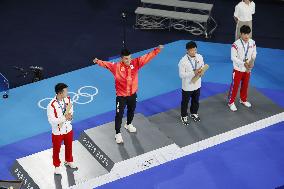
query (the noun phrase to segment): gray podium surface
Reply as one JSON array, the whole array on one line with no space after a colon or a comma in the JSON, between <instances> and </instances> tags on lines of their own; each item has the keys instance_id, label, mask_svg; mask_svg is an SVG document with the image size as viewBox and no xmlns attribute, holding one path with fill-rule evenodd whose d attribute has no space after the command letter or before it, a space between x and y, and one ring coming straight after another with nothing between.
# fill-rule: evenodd
<instances>
[{"instance_id":1,"label":"gray podium surface","mask_svg":"<svg viewBox=\"0 0 284 189\"><path fill-rule=\"evenodd\" d=\"M84 132L98 148L106 154L108 159L115 163L137 156L145 153L168 145L173 144L173 141L171 140L148 121L148 119L141 114L136 114L133 121L134 126L137 128L137 133L130 133L124 128L125 118L123 121L121 131L123 137L124 143L117 145L114 138L115 133L114 126L114 121L85 131ZM109 169L106 167L109 171L112 167Z\"/></svg>"},{"instance_id":2,"label":"gray podium surface","mask_svg":"<svg viewBox=\"0 0 284 189\"><path fill-rule=\"evenodd\" d=\"M64 145L62 145L60 155L62 170L62 175L54 175L54 168L52 162L52 148L29 156L18 159L17 160L12 169L12 173L16 178L20 177L22 180L26 180L28 182L23 182L23 188L29 188L33 187L34 189L38 188L43 189L59 189L68 187L87 180L93 178L106 174L107 172L78 141L73 141L73 153L74 163L75 161L79 169L72 169L64 165Z\"/></svg>"},{"instance_id":3,"label":"gray podium surface","mask_svg":"<svg viewBox=\"0 0 284 189\"><path fill-rule=\"evenodd\" d=\"M200 101L199 115L201 119L201 122L195 122L191 121L189 126L185 126L181 123L180 116L180 108L173 109L166 112L159 113L149 117L150 122L151 122L158 126L160 130L172 139L175 143L181 147L183 147L214 136L260 120L274 115L280 113L284 111L284 109L280 107L254 88L251 88L249 92L249 100L252 104L252 107L250 108L245 107L239 103L239 99L236 99L235 103L238 109L236 112L232 112L227 105L225 98L226 94L219 94L205 99Z\"/></svg>"}]
</instances>

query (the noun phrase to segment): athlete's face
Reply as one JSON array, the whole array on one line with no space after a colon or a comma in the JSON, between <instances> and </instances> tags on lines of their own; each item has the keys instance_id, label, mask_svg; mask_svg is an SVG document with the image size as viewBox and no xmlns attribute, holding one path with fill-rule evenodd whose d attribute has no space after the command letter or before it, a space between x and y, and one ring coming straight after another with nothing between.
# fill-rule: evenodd
<instances>
[{"instance_id":1,"label":"athlete's face","mask_svg":"<svg viewBox=\"0 0 284 189\"><path fill-rule=\"evenodd\" d=\"M187 50L187 54L192 57L196 57L195 56L197 52L197 48L191 48Z\"/></svg>"},{"instance_id":2,"label":"athlete's face","mask_svg":"<svg viewBox=\"0 0 284 189\"><path fill-rule=\"evenodd\" d=\"M249 40L250 36L251 35L247 34L242 33L241 36L242 40L246 42L250 41Z\"/></svg>"},{"instance_id":3,"label":"athlete's face","mask_svg":"<svg viewBox=\"0 0 284 189\"><path fill-rule=\"evenodd\" d=\"M68 93L68 88L64 88L63 91L59 92L58 94L62 99L67 97Z\"/></svg>"},{"instance_id":4,"label":"athlete's face","mask_svg":"<svg viewBox=\"0 0 284 189\"><path fill-rule=\"evenodd\" d=\"M129 56L122 56L121 59L124 64L129 65L130 65L131 61L131 55L127 55Z\"/></svg>"},{"instance_id":5,"label":"athlete's face","mask_svg":"<svg viewBox=\"0 0 284 189\"><path fill-rule=\"evenodd\" d=\"M252 1L249 0L244 0L245 3L248 4Z\"/></svg>"}]
</instances>

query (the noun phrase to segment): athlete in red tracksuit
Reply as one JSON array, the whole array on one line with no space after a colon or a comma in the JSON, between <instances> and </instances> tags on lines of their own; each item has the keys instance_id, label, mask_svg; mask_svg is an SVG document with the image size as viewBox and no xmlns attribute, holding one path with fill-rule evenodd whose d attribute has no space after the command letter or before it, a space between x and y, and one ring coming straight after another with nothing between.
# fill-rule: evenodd
<instances>
[{"instance_id":1,"label":"athlete in red tracksuit","mask_svg":"<svg viewBox=\"0 0 284 189\"><path fill-rule=\"evenodd\" d=\"M65 150L65 164L73 168L77 167L73 161L72 151L73 133L71 122L73 118L73 106L70 97L66 95L68 93L67 89L67 85L63 83L58 83L55 87L56 96L51 100L47 107L47 112L48 120L52 128L52 133L53 155L53 164L55 168L55 174L61 174L60 166L61 162L59 156L60 152L61 144L64 140ZM72 106L68 114L64 115L67 107L70 102Z\"/></svg>"},{"instance_id":2,"label":"athlete in red tracksuit","mask_svg":"<svg viewBox=\"0 0 284 189\"><path fill-rule=\"evenodd\" d=\"M232 83L229 91L228 98L229 102L228 103L229 106L232 111L237 111L237 108L234 102L238 92L239 86L241 83L240 96L240 103L247 107L251 107L251 103L247 101L249 82L250 77L251 73L251 69L253 68L255 59L256 59L256 53L257 55L255 41L251 39L250 38L249 36L251 32L250 26L245 25L240 28L241 34L241 38L234 42L231 48L231 58L233 62L233 66L234 68L232 78Z\"/></svg>"},{"instance_id":3,"label":"athlete in red tracksuit","mask_svg":"<svg viewBox=\"0 0 284 189\"><path fill-rule=\"evenodd\" d=\"M100 60L99 61L96 57L93 61L94 63L99 65L110 70L113 75L115 79L116 96L116 109L115 124L115 128L116 132L115 139L117 143L123 143L123 141L120 130L122 122L125 106L127 106L127 121L124 127L130 132L136 132L136 128L132 125L132 121L134 116L134 112L136 107L137 94L136 93L138 89L138 72L140 68L141 68L146 64L159 53L163 47L161 44L160 46L149 53L135 59L131 59L131 53L126 49L122 50L121 55L121 61L117 63L113 63Z\"/></svg>"}]
</instances>

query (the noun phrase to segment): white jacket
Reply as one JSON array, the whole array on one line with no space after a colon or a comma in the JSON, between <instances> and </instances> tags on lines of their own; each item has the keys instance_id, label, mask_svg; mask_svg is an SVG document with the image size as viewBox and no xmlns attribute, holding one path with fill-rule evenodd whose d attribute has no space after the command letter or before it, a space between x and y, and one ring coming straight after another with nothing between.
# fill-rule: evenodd
<instances>
[{"instance_id":1,"label":"white jacket","mask_svg":"<svg viewBox=\"0 0 284 189\"><path fill-rule=\"evenodd\" d=\"M72 128L71 121L66 121L66 120L65 116L64 116L61 108L57 100L55 96L50 102L47 107L47 112L48 120L52 128L52 133L55 135L59 135L66 134L72 130ZM66 105L66 108L69 103L72 103L70 99L70 97L65 98L59 102L61 105L63 109L64 106L64 101ZM73 104L70 112L73 116ZM63 123L62 127L60 128L59 129L59 124L62 123Z\"/></svg>"},{"instance_id":2,"label":"white jacket","mask_svg":"<svg viewBox=\"0 0 284 189\"><path fill-rule=\"evenodd\" d=\"M252 19L252 15L255 14L255 3L253 1L248 4L248 6L245 2L241 1L243 2L239 2L235 7L235 9L234 16L239 19L237 20L244 22L253 20Z\"/></svg>"},{"instance_id":3,"label":"white jacket","mask_svg":"<svg viewBox=\"0 0 284 189\"><path fill-rule=\"evenodd\" d=\"M249 44L249 48L247 54L247 58L249 62L252 58L253 58L255 61L257 52L256 49L255 41L251 39L249 39L248 43L244 43L244 40L243 42L244 46L243 47L241 39L239 39L233 43L231 49L231 60L233 61L233 65L234 69L241 72L245 72L246 70L245 65L244 67L245 52L246 54L248 44Z\"/></svg>"},{"instance_id":4,"label":"white jacket","mask_svg":"<svg viewBox=\"0 0 284 189\"><path fill-rule=\"evenodd\" d=\"M199 79L194 83L191 82L192 78L195 76L194 71L195 63L196 61L196 69L198 69L204 66L204 63L202 55L198 54L196 54L195 58L191 58L187 53L184 57L182 57L178 65L179 69L179 75L182 80L182 89L185 91L193 91L199 89L201 86L201 78ZM189 59L192 61L193 64L193 67L189 60Z\"/></svg>"}]
</instances>

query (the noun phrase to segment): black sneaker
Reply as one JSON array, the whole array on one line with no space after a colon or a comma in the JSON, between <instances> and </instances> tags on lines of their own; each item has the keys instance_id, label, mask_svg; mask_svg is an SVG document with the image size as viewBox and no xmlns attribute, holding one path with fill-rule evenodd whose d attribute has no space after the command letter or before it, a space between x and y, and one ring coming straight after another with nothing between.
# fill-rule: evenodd
<instances>
[{"instance_id":1,"label":"black sneaker","mask_svg":"<svg viewBox=\"0 0 284 189\"><path fill-rule=\"evenodd\" d=\"M201 121L200 116L199 118L198 114L191 114L190 117L192 118L194 122L198 122Z\"/></svg>"},{"instance_id":2,"label":"black sneaker","mask_svg":"<svg viewBox=\"0 0 284 189\"><path fill-rule=\"evenodd\" d=\"M188 126L189 124L189 120L188 116L184 116L186 117L181 117L181 120L184 125Z\"/></svg>"}]
</instances>

